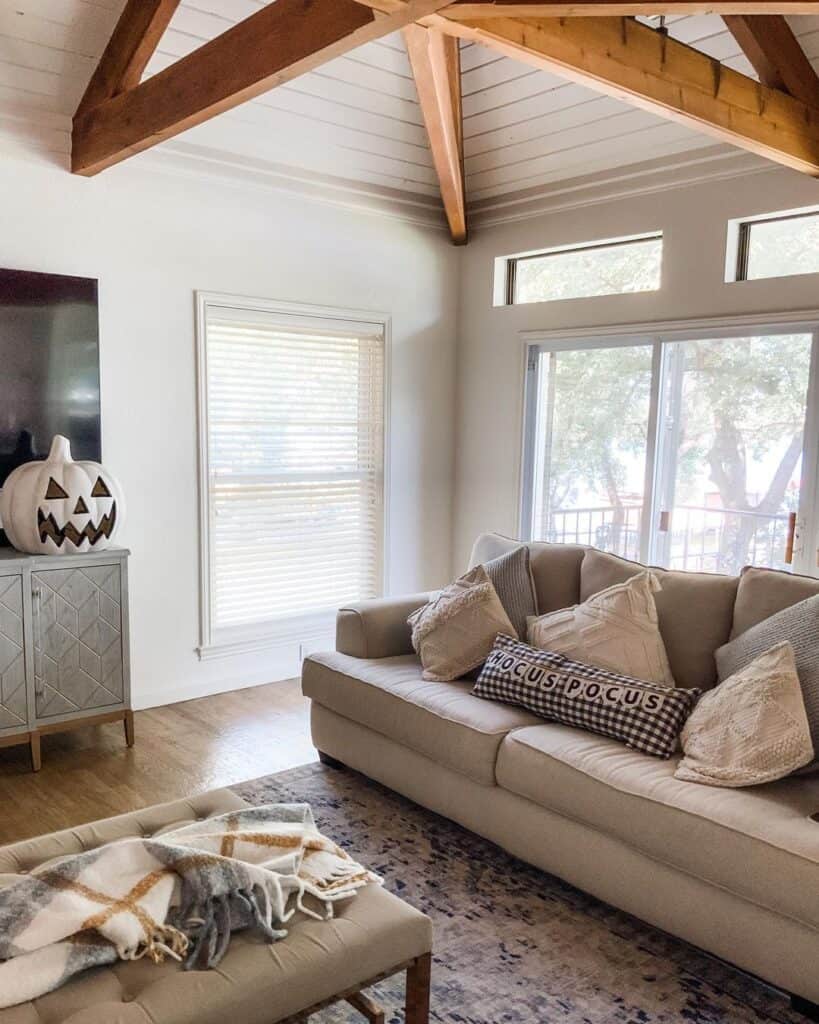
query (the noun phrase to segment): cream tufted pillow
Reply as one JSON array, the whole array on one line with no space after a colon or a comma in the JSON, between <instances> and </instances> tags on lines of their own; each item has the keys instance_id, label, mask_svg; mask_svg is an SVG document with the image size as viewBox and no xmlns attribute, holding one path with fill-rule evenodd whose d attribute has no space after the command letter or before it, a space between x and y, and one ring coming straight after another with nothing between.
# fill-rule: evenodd
<instances>
[{"instance_id":1,"label":"cream tufted pillow","mask_svg":"<svg viewBox=\"0 0 819 1024\"><path fill-rule=\"evenodd\" d=\"M582 604L528 619L528 641L533 646L565 655L571 659L659 685L671 687L675 685L659 626L653 594L661 589L660 583L651 572L642 572L627 581L610 587L594 595Z\"/></svg>"},{"instance_id":2,"label":"cream tufted pillow","mask_svg":"<svg viewBox=\"0 0 819 1024\"><path fill-rule=\"evenodd\" d=\"M409 617L408 622L412 628L412 643L422 662L424 680L449 681L464 675L482 664L491 650L498 634L507 634L517 639L517 633L510 621L484 567L479 565L442 590L426 605L416 611Z\"/></svg>"},{"instance_id":3,"label":"cream tufted pillow","mask_svg":"<svg viewBox=\"0 0 819 1024\"><path fill-rule=\"evenodd\" d=\"M675 773L675 778L714 786L735 787L755 785L785 777L811 761L814 755L809 726L791 643L783 642L773 647L704 695L684 726L681 737L684 755Z\"/></svg>"}]
</instances>

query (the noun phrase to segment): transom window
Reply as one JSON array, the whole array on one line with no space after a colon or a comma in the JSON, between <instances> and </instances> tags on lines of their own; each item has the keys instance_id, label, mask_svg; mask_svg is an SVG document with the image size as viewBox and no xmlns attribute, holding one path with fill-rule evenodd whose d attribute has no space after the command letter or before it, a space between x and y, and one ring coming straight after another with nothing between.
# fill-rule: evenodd
<instances>
[{"instance_id":1,"label":"transom window","mask_svg":"<svg viewBox=\"0 0 819 1024\"><path fill-rule=\"evenodd\" d=\"M337 315L302 313L259 302L200 297L200 407L203 543L203 649L268 636L302 639L327 627L337 606L379 595L382 577L384 446L384 323L360 322Z\"/></svg>"},{"instance_id":2,"label":"transom window","mask_svg":"<svg viewBox=\"0 0 819 1024\"><path fill-rule=\"evenodd\" d=\"M550 541L588 544L626 557L671 568L737 574L746 563L816 574L817 411L819 407L815 370L819 332L812 328L782 327L744 333L654 336L543 343L529 349L522 528L526 536Z\"/></svg>"},{"instance_id":3,"label":"transom window","mask_svg":"<svg viewBox=\"0 0 819 1024\"><path fill-rule=\"evenodd\" d=\"M736 263L733 279L729 276L728 280L744 281L812 273L819 273L819 210L811 209L735 222L730 225L729 230L736 240Z\"/></svg>"},{"instance_id":4,"label":"transom window","mask_svg":"<svg viewBox=\"0 0 819 1024\"><path fill-rule=\"evenodd\" d=\"M618 239L602 240L578 246L559 248L509 257L502 261L502 271L505 275L505 304L509 305L658 290L661 282L662 235L658 233Z\"/></svg>"}]
</instances>

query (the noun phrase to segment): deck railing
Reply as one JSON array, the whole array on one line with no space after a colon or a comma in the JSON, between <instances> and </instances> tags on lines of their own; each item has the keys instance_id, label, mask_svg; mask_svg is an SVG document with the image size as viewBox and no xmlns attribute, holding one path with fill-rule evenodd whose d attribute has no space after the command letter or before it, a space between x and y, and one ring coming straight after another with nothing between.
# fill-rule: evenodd
<instances>
[{"instance_id":1,"label":"deck railing","mask_svg":"<svg viewBox=\"0 0 819 1024\"><path fill-rule=\"evenodd\" d=\"M661 536L664 553L663 563L674 569L731 573L736 573L746 564L784 567L784 554L788 528L788 514L768 515L751 511L681 504L673 509L667 533ZM597 506L554 511L541 521L539 537L554 542L590 545L635 560L639 560L643 508L639 505Z\"/></svg>"}]
</instances>

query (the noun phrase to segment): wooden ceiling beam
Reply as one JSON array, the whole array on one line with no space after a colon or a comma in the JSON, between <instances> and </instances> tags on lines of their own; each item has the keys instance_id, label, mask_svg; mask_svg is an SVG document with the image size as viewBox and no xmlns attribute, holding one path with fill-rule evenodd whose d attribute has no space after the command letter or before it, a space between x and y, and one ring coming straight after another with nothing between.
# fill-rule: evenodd
<instances>
[{"instance_id":1,"label":"wooden ceiling beam","mask_svg":"<svg viewBox=\"0 0 819 1024\"><path fill-rule=\"evenodd\" d=\"M819 110L779 90L772 89L720 64L717 60L629 18L501 19L452 20L451 8L423 22L494 49L510 57L551 72L618 99L810 175L819 176Z\"/></svg>"},{"instance_id":2,"label":"wooden ceiling beam","mask_svg":"<svg viewBox=\"0 0 819 1024\"><path fill-rule=\"evenodd\" d=\"M806 104L819 108L819 78L793 32L784 17L780 15L723 15L725 23L740 46L764 85L783 90Z\"/></svg>"},{"instance_id":3,"label":"wooden ceiling beam","mask_svg":"<svg viewBox=\"0 0 819 1024\"><path fill-rule=\"evenodd\" d=\"M652 0L579 0L566 0L562 2L544 2L540 0L457 0L447 10L447 16L454 20L504 17L527 18L659 15L732 14L819 14L819 0ZM382 4L390 0L359 0L371 6Z\"/></svg>"},{"instance_id":4,"label":"wooden ceiling beam","mask_svg":"<svg viewBox=\"0 0 819 1024\"><path fill-rule=\"evenodd\" d=\"M406 0L390 14L380 14L353 0L276 0L156 75L75 115L72 136L72 171L90 176L261 94L367 42L396 31L447 6L449 0Z\"/></svg>"},{"instance_id":5,"label":"wooden ceiling beam","mask_svg":"<svg viewBox=\"0 0 819 1024\"><path fill-rule=\"evenodd\" d=\"M463 161L463 139L459 40L435 28L426 28L419 25L409 25L403 32L439 182L441 194L453 242L457 245L467 243L467 224Z\"/></svg>"},{"instance_id":6,"label":"wooden ceiling beam","mask_svg":"<svg viewBox=\"0 0 819 1024\"><path fill-rule=\"evenodd\" d=\"M94 72L74 116L87 112L106 100L139 84L145 69L181 0L128 0L105 50Z\"/></svg>"}]
</instances>

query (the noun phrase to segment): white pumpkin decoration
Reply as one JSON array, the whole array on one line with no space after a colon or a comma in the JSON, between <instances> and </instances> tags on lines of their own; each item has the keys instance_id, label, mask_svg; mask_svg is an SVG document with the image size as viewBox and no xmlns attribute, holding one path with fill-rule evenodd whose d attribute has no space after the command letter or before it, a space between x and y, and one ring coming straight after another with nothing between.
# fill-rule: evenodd
<instances>
[{"instance_id":1,"label":"white pumpkin decoration","mask_svg":"<svg viewBox=\"0 0 819 1024\"><path fill-rule=\"evenodd\" d=\"M110 546L124 519L125 507L121 488L114 478L99 464L91 461L73 461L70 452L70 441L58 434L53 440L47 460L28 462L12 471L0 492L0 524L16 549L33 554L66 554L102 550Z\"/></svg>"}]
</instances>

